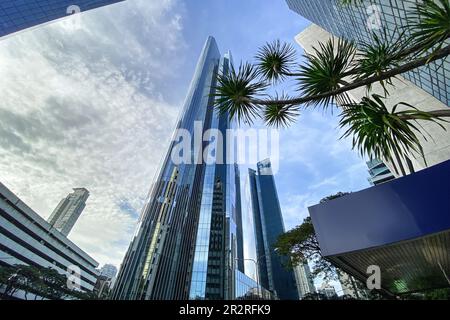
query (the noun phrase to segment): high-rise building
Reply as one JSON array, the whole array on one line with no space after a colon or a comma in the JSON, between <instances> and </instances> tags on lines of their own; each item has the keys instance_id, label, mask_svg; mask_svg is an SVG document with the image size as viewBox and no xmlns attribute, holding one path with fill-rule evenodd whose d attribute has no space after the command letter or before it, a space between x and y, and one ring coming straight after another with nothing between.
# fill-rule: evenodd
<instances>
[{"instance_id":1,"label":"high-rise building","mask_svg":"<svg viewBox=\"0 0 450 320\"><path fill-rule=\"evenodd\" d=\"M366 163L368 167L370 176L368 180L371 185L376 185L395 179L395 177L390 170L384 163L384 162L378 159L373 159L371 160L366 162Z\"/></svg>"},{"instance_id":2,"label":"high-rise building","mask_svg":"<svg viewBox=\"0 0 450 320\"><path fill-rule=\"evenodd\" d=\"M406 28L408 21L406 18L408 13L421 0L380 0L364 1L360 4L354 3L347 5L343 5L341 0L286 0L289 8L330 33L337 37L353 41L371 41L371 36L373 32L380 34L383 29L387 31L387 35L394 39L400 35ZM448 58L443 61L437 61L404 74L403 77L432 95L446 105L450 106L450 61Z\"/></svg>"},{"instance_id":3,"label":"high-rise building","mask_svg":"<svg viewBox=\"0 0 450 320\"><path fill-rule=\"evenodd\" d=\"M2 0L0 3L0 37L2 37L29 28L68 16L74 13L82 12L119 2L125 0L79 0L75 1L71 0L19 0Z\"/></svg>"},{"instance_id":4,"label":"high-rise building","mask_svg":"<svg viewBox=\"0 0 450 320\"><path fill-rule=\"evenodd\" d=\"M64 235L67 237L84 209L89 195L89 191L84 188L73 188L74 192L69 194L66 198L62 199L52 213L48 220L50 224Z\"/></svg>"},{"instance_id":5,"label":"high-rise building","mask_svg":"<svg viewBox=\"0 0 450 320\"><path fill-rule=\"evenodd\" d=\"M38 268L51 268L63 275L71 276L70 270L76 270L72 267L79 267L80 283L80 290L88 292L94 291L93 290L99 274L97 269L98 263L91 257L58 231L50 226L45 220L28 206L4 185L0 182L0 268L3 266L26 265L34 266Z\"/></svg>"},{"instance_id":6,"label":"high-rise building","mask_svg":"<svg viewBox=\"0 0 450 320\"><path fill-rule=\"evenodd\" d=\"M117 273L117 269L114 265L110 264L105 264L100 270L100 276L103 276L109 279L113 279L116 275Z\"/></svg>"},{"instance_id":7,"label":"high-rise building","mask_svg":"<svg viewBox=\"0 0 450 320\"><path fill-rule=\"evenodd\" d=\"M298 300L298 294L295 276L293 271L286 268L287 258L278 255L273 247L280 235L285 232L284 224L274 179L272 172L270 159L267 159L257 164L257 171L249 168L250 189L251 193L256 243L256 247L259 281L262 286L274 292L279 299L286 300Z\"/></svg>"},{"instance_id":8,"label":"high-rise building","mask_svg":"<svg viewBox=\"0 0 450 320\"><path fill-rule=\"evenodd\" d=\"M314 284L313 279L308 263L304 260L303 262L294 268L294 271L296 279L297 284L297 288L299 295L299 299L301 299L306 295L315 293L316 291Z\"/></svg>"},{"instance_id":9,"label":"high-rise building","mask_svg":"<svg viewBox=\"0 0 450 320\"><path fill-rule=\"evenodd\" d=\"M168 151L142 213L136 233L123 261L113 292L113 299L156 299L167 300L190 299L233 299L236 294L237 275L242 266L242 233L239 188L236 183L239 173L235 164L220 164L220 161L187 163L174 161L171 153L176 152L178 140L176 137L171 143ZM215 82L218 74L228 72L231 61L231 53L221 56L214 37L209 37L202 51L185 103L182 115L177 124L177 129L183 129L193 136L196 130L201 135L208 134L208 129L218 129L223 135L223 145L227 144L225 131L232 126L227 115L220 116L213 107ZM195 155L203 154L203 150L199 150L189 145ZM219 151L218 139L212 142ZM223 150L223 158L226 159L228 150Z\"/></svg>"},{"instance_id":10,"label":"high-rise building","mask_svg":"<svg viewBox=\"0 0 450 320\"><path fill-rule=\"evenodd\" d=\"M423 154L411 151L402 158L393 155L393 160L381 159L393 174L397 177L403 176L426 168L433 165L446 161L450 158L450 123L441 121L440 123L445 129L444 131L438 124L427 121L418 121L420 125L420 132L415 133L423 149ZM448 108L448 106L418 86L406 79L407 75L398 76L392 80L394 86L388 86L389 94L385 102L386 106L390 108L401 102L406 102L423 111L428 111L444 109ZM313 49L318 47L319 42L324 43L333 37L333 35L317 25L313 24L296 36L296 40L307 54L315 54ZM367 95L366 87L354 89L348 92L350 98L354 101L358 102ZM380 95L384 95L384 91L381 85L377 83L372 86L372 92ZM441 60L442 68L450 62L448 56L445 60ZM317 2L317 0L311 1L301 1L302 4L312 4ZM409 108L399 104L397 110L401 111ZM316 15L312 18L319 16L322 11L318 10ZM351 23L346 20L340 23ZM445 88L450 92L449 85ZM354 28L350 24L347 28ZM328 6L326 1L324 8ZM433 68L431 64L428 68ZM446 80L449 84L450 80Z\"/></svg>"},{"instance_id":11,"label":"high-rise building","mask_svg":"<svg viewBox=\"0 0 450 320\"><path fill-rule=\"evenodd\" d=\"M321 286L318 290L318 293L322 295L327 299L329 300L333 300L337 298L338 297L335 289L334 286L330 285L329 283L323 282Z\"/></svg>"}]
</instances>

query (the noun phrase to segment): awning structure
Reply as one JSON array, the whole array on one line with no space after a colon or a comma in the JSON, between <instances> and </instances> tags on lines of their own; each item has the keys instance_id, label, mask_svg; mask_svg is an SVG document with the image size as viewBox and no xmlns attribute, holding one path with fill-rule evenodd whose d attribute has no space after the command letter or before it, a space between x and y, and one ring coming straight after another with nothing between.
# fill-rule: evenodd
<instances>
[{"instance_id":1,"label":"awning structure","mask_svg":"<svg viewBox=\"0 0 450 320\"><path fill-rule=\"evenodd\" d=\"M369 266L379 266L381 273L381 285L383 290L395 295L437 288L450 287L450 160L419 172L311 207L309 209L323 255L347 272L364 282L369 275L367 271Z\"/></svg>"}]
</instances>

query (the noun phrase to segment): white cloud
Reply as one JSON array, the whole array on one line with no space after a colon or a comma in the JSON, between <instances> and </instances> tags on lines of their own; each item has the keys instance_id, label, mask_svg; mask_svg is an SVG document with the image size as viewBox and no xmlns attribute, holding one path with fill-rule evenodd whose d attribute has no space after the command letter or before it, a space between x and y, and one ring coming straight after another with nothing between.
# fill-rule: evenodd
<instances>
[{"instance_id":1,"label":"white cloud","mask_svg":"<svg viewBox=\"0 0 450 320\"><path fill-rule=\"evenodd\" d=\"M90 192L87 206L70 236L72 240L101 263L111 262L119 265L128 246L138 215L156 169L170 139L179 105L169 93L166 85L176 77L177 69L182 61L179 57L185 45L181 35L183 25L177 1L150 1L138 0L84 13L81 23L81 29L76 31L63 27L64 21L13 36L0 42L0 71L2 78L0 85L0 180L46 219L60 199L68 194L73 187L86 187Z\"/></svg>"}]
</instances>

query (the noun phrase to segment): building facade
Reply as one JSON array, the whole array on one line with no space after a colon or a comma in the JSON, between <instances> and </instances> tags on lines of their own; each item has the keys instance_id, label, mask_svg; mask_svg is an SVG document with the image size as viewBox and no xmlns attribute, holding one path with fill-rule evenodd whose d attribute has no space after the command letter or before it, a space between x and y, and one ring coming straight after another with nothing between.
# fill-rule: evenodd
<instances>
[{"instance_id":1,"label":"building facade","mask_svg":"<svg viewBox=\"0 0 450 320\"><path fill-rule=\"evenodd\" d=\"M381 159L396 178L422 170L430 166L435 165L450 159L450 123L441 121L440 124L446 129L444 130L438 124L427 121L418 121L420 130L416 135L423 149L423 155L413 151L409 152L404 158L391 160ZM448 106L424 90L405 78L402 75L392 79L393 85L390 89L389 95L385 102L388 108L392 108L395 105L401 102L406 102L423 111L441 110L448 108ZM318 42L325 42L332 38L332 34L317 25L313 24L295 37L296 41L304 50L308 54L314 54L313 48L318 46ZM358 102L367 95L366 88L358 88L348 92L351 99ZM372 92L380 95L384 95L384 91L381 85L377 83L372 86ZM440 61L445 65L448 63L449 57ZM408 108L400 105L397 109L400 111ZM316 0L310 2L316 4Z\"/></svg>"},{"instance_id":2,"label":"building facade","mask_svg":"<svg viewBox=\"0 0 450 320\"><path fill-rule=\"evenodd\" d=\"M384 163L384 162L378 159L373 159L371 160L366 162L368 169L370 177L369 176L368 180L371 185L376 185L395 179L395 177L390 170Z\"/></svg>"},{"instance_id":3,"label":"building facade","mask_svg":"<svg viewBox=\"0 0 450 320\"><path fill-rule=\"evenodd\" d=\"M278 298L282 300L298 300L298 296L296 280L293 270L286 270L287 258L277 254L273 247L279 236L285 232L284 224L275 183L272 172L270 160L267 159L257 164L257 171L249 168L250 187L252 202L256 244L257 261L259 278L259 283L264 287L275 293Z\"/></svg>"},{"instance_id":4,"label":"building facade","mask_svg":"<svg viewBox=\"0 0 450 320\"><path fill-rule=\"evenodd\" d=\"M113 265L109 264L105 264L100 270L100 275L109 279L113 279L117 274L117 268Z\"/></svg>"},{"instance_id":5,"label":"building facade","mask_svg":"<svg viewBox=\"0 0 450 320\"><path fill-rule=\"evenodd\" d=\"M316 290L314 284L313 277L310 270L308 263L305 261L304 262L295 267L294 270L295 275L297 284L297 289L299 296L300 301L305 295L312 294L316 293Z\"/></svg>"},{"instance_id":6,"label":"building facade","mask_svg":"<svg viewBox=\"0 0 450 320\"><path fill-rule=\"evenodd\" d=\"M50 216L48 220L50 224L64 235L68 236L73 227L80 216L86 205L86 202L89 196L89 191L84 188L75 188L73 193L71 193L65 198L61 200Z\"/></svg>"},{"instance_id":7,"label":"building facade","mask_svg":"<svg viewBox=\"0 0 450 320\"><path fill-rule=\"evenodd\" d=\"M86 291L93 291L99 273L96 269L98 263L92 258L50 225L9 190L4 185L0 183L0 266L25 265L30 265L43 268L52 268L64 275L71 274L70 270L76 270L72 267L80 267L80 280L81 290Z\"/></svg>"},{"instance_id":8,"label":"building facade","mask_svg":"<svg viewBox=\"0 0 450 320\"><path fill-rule=\"evenodd\" d=\"M235 271L242 268L242 233L239 189L236 182L239 178L239 172L234 164L220 164L220 161L186 162L177 163L172 156L178 146L179 138L175 137L171 143L154 185L151 190L136 232L122 265L113 292L113 299L156 299L167 300L190 299L232 299L235 294ZM225 146L227 141L225 131L232 126L227 115L219 116L213 106L213 92L217 74L228 72L232 56L228 53L222 56L213 37L209 37L200 56L177 128L187 131L191 136L198 127L201 135L208 136L208 129L216 129L223 134ZM189 145L194 159L203 154L203 150L198 150L195 146ZM212 143L219 151L218 138ZM227 150L223 150L224 159L227 159Z\"/></svg>"},{"instance_id":9,"label":"building facade","mask_svg":"<svg viewBox=\"0 0 450 320\"><path fill-rule=\"evenodd\" d=\"M330 33L337 37L353 41L362 42L366 42L371 41L371 34L376 32L379 36L385 29L390 38L395 40L405 28L408 22L406 18L409 12L420 0L380 0L364 1L360 4L343 5L340 0L286 0L289 8ZM433 96L447 106L450 106L450 58L443 61L437 61L404 74L403 77Z\"/></svg>"},{"instance_id":10,"label":"building facade","mask_svg":"<svg viewBox=\"0 0 450 320\"><path fill-rule=\"evenodd\" d=\"M75 1L71 0L23 0L19 1L15 0L2 0L0 3L0 37L6 36L14 33L59 19L75 13L82 12L119 2L125 0L79 0Z\"/></svg>"},{"instance_id":11,"label":"building facade","mask_svg":"<svg viewBox=\"0 0 450 320\"><path fill-rule=\"evenodd\" d=\"M337 299L338 296L334 287L334 286L331 285L325 282L323 282L321 286L318 290L318 293L328 300L333 300Z\"/></svg>"}]
</instances>

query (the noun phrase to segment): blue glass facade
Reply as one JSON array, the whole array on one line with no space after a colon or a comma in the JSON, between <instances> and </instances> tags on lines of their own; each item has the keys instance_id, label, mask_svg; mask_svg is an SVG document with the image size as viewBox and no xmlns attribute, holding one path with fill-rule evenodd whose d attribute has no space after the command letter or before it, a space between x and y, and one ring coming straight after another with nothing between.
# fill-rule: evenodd
<instances>
[{"instance_id":1,"label":"blue glass facade","mask_svg":"<svg viewBox=\"0 0 450 320\"><path fill-rule=\"evenodd\" d=\"M368 7L369 2L365 1L362 5L344 5L340 4L340 0L286 0L290 9L294 11L336 36L342 38L355 41L370 41L372 32L382 32L377 30L371 31L368 22L374 21L373 19L379 17L380 26L386 29L388 35L394 38L403 30L407 22L405 17L409 9L419 1L417 0L374 0L370 1L370 5L376 6L379 15L374 15L373 7ZM446 105L450 107L450 57L429 64L404 74L402 76L435 97Z\"/></svg>"},{"instance_id":2,"label":"blue glass facade","mask_svg":"<svg viewBox=\"0 0 450 320\"><path fill-rule=\"evenodd\" d=\"M126 255L114 289L113 299L159 299L163 300L186 299L231 299L233 295L235 262L243 259L238 238L242 240L242 234L240 205L237 201L240 197L236 182L239 178L238 168L233 164L223 164L202 160L202 164L174 163L171 156L175 146L184 138L176 137L171 144L157 180L150 193L148 202L144 209L136 236L133 240ZM210 129L218 129L222 134L226 146L226 130L232 126L227 116L219 116L213 106L212 94L218 72L227 73L232 59L229 53L221 56L214 38L209 36L199 60L177 128L187 130L193 137L199 122L202 126L200 133L206 138ZM198 150L195 144L190 146L192 156L203 154L203 148ZM218 152L217 139L210 139L210 145ZM226 150L223 150L223 158L227 157Z\"/></svg>"},{"instance_id":3,"label":"blue glass facade","mask_svg":"<svg viewBox=\"0 0 450 320\"><path fill-rule=\"evenodd\" d=\"M266 289L262 287L254 280L238 270L235 270L235 288L234 295L235 293L234 300L274 300L275 298L271 292Z\"/></svg>"},{"instance_id":4,"label":"blue glass facade","mask_svg":"<svg viewBox=\"0 0 450 320\"><path fill-rule=\"evenodd\" d=\"M68 8L74 5L78 6L81 12L123 1L125 0L0 0L0 37L10 34L64 17L65 17L72 13Z\"/></svg>"},{"instance_id":5,"label":"blue glass facade","mask_svg":"<svg viewBox=\"0 0 450 320\"><path fill-rule=\"evenodd\" d=\"M368 276L367 270L368 266L379 266L381 273L381 284L383 289L394 294L448 286L448 273L450 269L450 160L401 178L400 178L311 207L309 209L320 246L322 254L348 273L364 282Z\"/></svg>"},{"instance_id":6,"label":"blue glass facade","mask_svg":"<svg viewBox=\"0 0 450 320\"><path fill-rule=\"evenodd\" d=\"M258 258L257 262L258 266L259 282L262 286L274 292L280 300L298 300L298 294L295 276L293 270L286 270L286 258L279 255L275 252L273 246L279 237L285 230L279 202L275 183L271 168L270 160L265 160L257 163L257 171L250 169L249 174L255 233L256 237L256 251Z\"/></svg>"}]
</instances>

